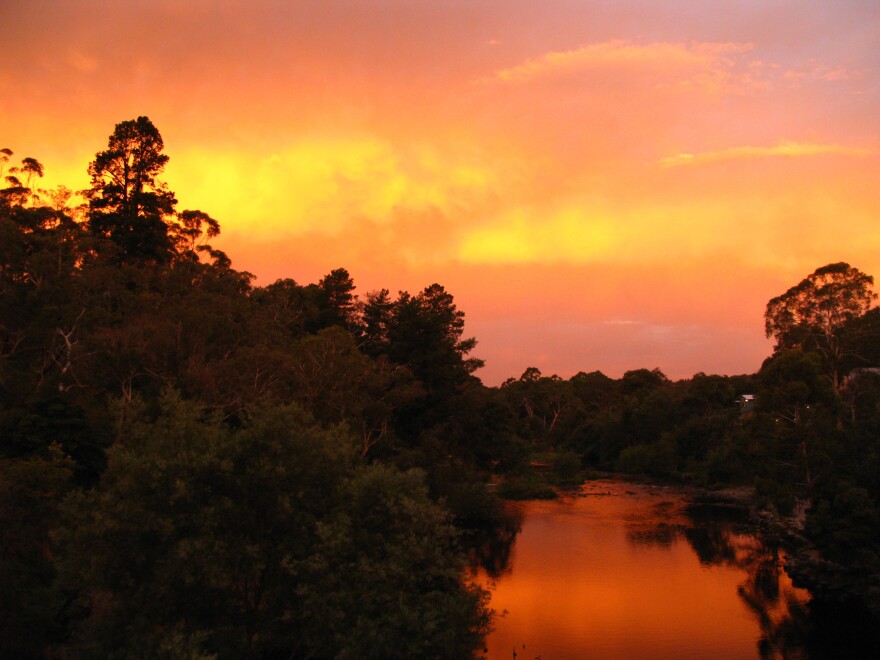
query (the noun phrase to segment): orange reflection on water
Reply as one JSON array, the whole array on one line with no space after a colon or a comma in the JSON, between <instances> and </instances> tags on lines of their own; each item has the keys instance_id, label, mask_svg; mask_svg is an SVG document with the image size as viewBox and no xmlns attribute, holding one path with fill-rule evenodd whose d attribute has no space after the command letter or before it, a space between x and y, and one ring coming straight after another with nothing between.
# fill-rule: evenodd
<instances>
[{"instance_id":1,"label":"orange reflection on water","mask_svg":"<svg viewBox=\"0 0 880 660\"><path fill-rule=\"evenodd\" d=\"M803 603L810 599L806 591L795 589L779 566L778 558L753 537L714 522L696 522L685 513L685 496L671 489L603 481L586 484L578 496L555 501L520 503L525 518L514 546L508 571L493 581L481 570L477 580L493 584L492 607L505 614L496 621L496 631L487 639L488 658L511 658L515 649L519 658L738 658L759 657L759 641L774 639L774 629L785 619L790 603Z\"/></svg>"}]
</instances>

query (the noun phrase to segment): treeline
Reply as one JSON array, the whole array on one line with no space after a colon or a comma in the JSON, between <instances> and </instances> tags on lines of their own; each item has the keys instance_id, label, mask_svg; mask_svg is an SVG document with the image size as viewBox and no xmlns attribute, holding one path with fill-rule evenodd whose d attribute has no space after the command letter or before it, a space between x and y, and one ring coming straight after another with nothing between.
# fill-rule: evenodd
<instances>
[{"instance_id":1,"label":"treeline","mask_svg":"<svg viewBox=\"0 0 880 660\"><path fill-rule=\"evenodd\" d=\"M354 281L342 267L307 285L288 279L260 287L210 243L221 228L206 212L178 209L175 195L158 179L167 161L160 133L146 117L120 123L88 169L92 181L79 206L70 190L38 191L42 165L0 152L0 277L0 653L12 657L468 657L492 623L485 592L462 581L464 534L501 524L500 498L549 494L548 485L576 484L591 470L614 470L707 484L753 484L764 501L786 513L805 510L807 531L830 557L878 568L880 386L877 319L869 277L843 263L824 267L768 305L767 330L779 343L758 374L729 377L702 374L674 383L657 370L634 370L615 380L595 371L564 380L533 369L492 389L473 375L483 362L471 356L477 341L464 336L464 314L439 283L413 293L383 290L357 295Z\"/></svg>"},{"instance_id":2,"label":"treeline","mask_svg":"<svg viewBox=\"0 0 880 660\"><path fill-rule=\"evenodd\" d=\"M466 503L480 521L499 511L475 467L449 447L469 444L453 421L458 399L481 384L470 375L480 362L467 356L476 342L463 337L463 314L443 287L434 284L415 294L380 291L358 301L350 275L342 268L307 286L286 279L261 288L210 244L220 226L201 210L177 210L174 194L157 179L167 160L158 130L143 117L120 123L90 166L91 184L82 206L70 207L71 192L35 190L42 169L33 158L11 167L13 153L3 151L7 187L0 192L0 561L0 655L7 657L466 657L477 647L490 622L486 592L462 581L464 555L457 528L470 523L441 504L443 496Z\"/></svg>"},{"instance_id":3,"label":"treeline","mask_svg":"<svg viewBox=\"0 0 880 660\"><path fill-rule=\"evenodd\" d=\"M598 372L578 374L566 381L529 368L520 378L507 380L496 394L513 414L506 451L520 443L520 456L542 450L556 466L577 466L662 477L707 486L738 484L754 486L759 502L804 525L804 535L820 549L824 557L842 567L855 566L880 612L880 407L880 310L874 306L873 278L845 263L825 265L767 304L765 332L776 340L774 351L755 375L729 376L699 374L674 383L657 370L634 370L615 381ZM524 471L516 489L531 497L536 493L534 471Z\"/></svg>"}]
</instances>

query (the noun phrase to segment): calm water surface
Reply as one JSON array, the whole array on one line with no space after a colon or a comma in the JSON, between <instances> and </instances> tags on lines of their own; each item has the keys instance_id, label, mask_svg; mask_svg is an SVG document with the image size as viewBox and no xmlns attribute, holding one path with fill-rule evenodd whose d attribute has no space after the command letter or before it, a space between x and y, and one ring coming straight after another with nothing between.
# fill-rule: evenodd
<instances>
[{"instance_id":1,"label":"calm water surface","mask_svg":"<svg viewBox=\"0 0 880 660\"><path fill-rule=\"evenodd\" d=\"M735 518L716 509L690 507L687 495L673 488L596 480L557 500L511 503L509 530L491 547L484 547L475 579L492 587L492 608L506 613L496 621L496 631L487 638L487 658L511 658L553 660L572 658L715 658L799 657L780 648L790 633L792 611L802 610L810 597L806 591L793 587L781 567L782 556L745 531Z\"/></svg>"}]
</instances>

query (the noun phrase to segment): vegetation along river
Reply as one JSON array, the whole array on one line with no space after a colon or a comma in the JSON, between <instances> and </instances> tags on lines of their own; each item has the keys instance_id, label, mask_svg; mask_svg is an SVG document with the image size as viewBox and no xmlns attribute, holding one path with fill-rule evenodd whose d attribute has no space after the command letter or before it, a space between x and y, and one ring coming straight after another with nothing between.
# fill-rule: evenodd
<instances>
[{"instance_id":1,"label":"vegetation along river","mask_svg":"<svg viewBox=\"0 0 880 660\"><path fill-rule=\"evenodd\" d=\"M507 535L483 547L473 569L476 580L492 588L492 607L502 614L486 643L486 657L553 660L568 658L703 658L814 657L824 654L809 650L810 644L840 650L834 629L816 631L810 593L793 585L783 569L784 551L763 541L748 529L744 510L695 504L687 492L677 488L597 479L555 500L509 503Z\"/></svg>"}]
</instances>

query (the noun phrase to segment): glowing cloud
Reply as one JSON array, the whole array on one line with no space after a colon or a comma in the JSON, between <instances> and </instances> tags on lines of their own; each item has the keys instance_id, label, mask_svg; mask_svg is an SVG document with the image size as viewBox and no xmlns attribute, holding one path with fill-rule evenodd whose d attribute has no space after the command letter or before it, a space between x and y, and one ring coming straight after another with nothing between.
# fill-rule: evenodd
<instances>
[{"instance_id":1,"label":"glowing cloud","mask_svg":"<svg viewBox=\"0 0 880 660\"><path fill-rule=\"evenodd\" d=\"M496 175L486 166L426 147L401 149L374 136L349 136L300 140L280 148L269 156L237 151L224 151L193 147L176 154L165 176L172 188L180 191L181 206L208 209L227 229L242 230L260 236L311 233L334 235L361 218L380 226L393 222L402 211L446 210L475 204L495 182Z\"/></svg>"},{"instance_id":2,"label":"glowing cloud","mask_svg":"<svg viewBox=\"0 0 880 660\"><path fill-rule=\"evenodd\" d=\"M811 61L805 66L799 69L789 69L783 74L784 79L790 82L798 82L807 79L834 83L861 79L863 76L863 71L857 69L853 70L843 66L831 66L824 64L819 64Z\"/></svg>"},{"instance_id":3,"label":"glowing cloud","mask_svg":"<svg viewBox=\"0 0 880 660\"><path fill-rule=\"evenodd\" d=\"M791 266L796 273L814 262L827 261L836 253L829 246L841 252L873 250L880 246L880 238L871 229L876 222L877 205L847 199L848 180L857 176L847 169L836 184L829 181L824 189L817 187L813 178L795 187L771 194L755 182L739 187L736 197L722 198L683 195L663 202L646 196L639 200L572 197L556 204L549 203L506 209L486 224L462 229L456 255L461 262L475 264L612 264L633 266L639 264L683 263L707 259L725 263L735 258L754 268L777 268L783 254L798 254ZM689 181L669 181L687 191ZM829 218L845 218L845 224L827 222ZM797 237L790 232L791 222L799 227ZM864 186L865 175L853 185ZM732 185L726 178L719 185Z\"/></svg>"},{"instance_id":4,"label":"glowing cloud","mask_svg":"<svg viewBox=\"0 0 880 660\"><path fill-rule=\"evenodd\" d=\"M702 70L718 67L729 68L732 64L731 57L752 50L752 44L698 42L689 44L662 42L642 45L622 40L612 40L601 43L584 46L573 50L550 52L512 67L500 70L485 80L506 83L524 83L535 79L552 75L562 75L593 68L631 68L695 70Z\"/></svg>"},{"instance_id":5,"label":"glowing cloud","mask_svg":"<svg viewBox=\"0 0 880 660\"><path fill-rule=\"evenodd\" d=\"M816 144L792 142L785 142L772 146L767 147L753 146L743 146L708 152L696 153L682 153L661 159L659 164L665 168L707 164L734 160L781 157L802 157L824 155L830 154L861 157L876 154L875 150L863 148L849 147L833 144Z\"/></svg>"},{"instance_id":6,"label":"glowing cloud","mask_svg":"<svg viewBox=\"0 0 880 660\"><path fill-rule=\"evenodd\" d=\"M458 257L466 262L487 263L581 262L607 258L617 246L617 233L612 222L583 208L573 207L557 211L544 221L537 221L535 216L542 212L531 209L514 209L507 212L497 221L489 225L472 230L464 237L459 247Z\"/></svg>"}]
</instances>

